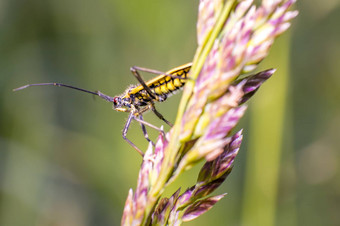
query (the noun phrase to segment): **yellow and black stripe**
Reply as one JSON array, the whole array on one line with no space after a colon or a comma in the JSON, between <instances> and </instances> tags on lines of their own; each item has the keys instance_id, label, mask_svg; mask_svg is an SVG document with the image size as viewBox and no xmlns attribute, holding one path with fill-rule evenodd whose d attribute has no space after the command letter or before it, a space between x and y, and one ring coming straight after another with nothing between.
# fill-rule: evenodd
<instances>
[{"instance_id":1,"label":"yellow and black stripe","mask_svg":"<svg viewBox=\"0 0 340 226\"><path fill-rule=\"evenodd\" d=\"M191 68L192 64L193 63L190 63L180 66L168 71L164 74L162 74L144 83L150 88L152 93L156 96L155 100L161 102L165 100L174 92L183 87L186 82L188 74ZM154 100L146 91L142 85L135 86L137 87L132 88L126 93L125 98L132 98L134 103L138 105L146 105L149 101Z\"/></svg>"}]
</instances>

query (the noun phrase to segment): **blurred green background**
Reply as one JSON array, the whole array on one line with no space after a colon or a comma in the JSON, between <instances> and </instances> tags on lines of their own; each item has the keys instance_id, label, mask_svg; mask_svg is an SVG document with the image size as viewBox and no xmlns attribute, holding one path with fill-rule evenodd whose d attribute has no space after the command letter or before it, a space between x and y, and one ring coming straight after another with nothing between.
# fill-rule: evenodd
<instances>
[{"instance_id":1,"label":"blurred green background","mask_svg":"<svg viewBox=\"0 0 340 226\"><path fill-rule=\"evenodd\" d=\"M198 1L191 0L183 1L131 0L127 1L109 0L90 1L86 0L1 0L0 8L0 226L48 225L59 226L102 225L119 225L124 204L129 188L135 189L141 158L122 138L121 133L128 114L113 111L110 104L86 94L63 88L51 87L34 87L14 93L12 89L29 83L50 82L61 82L91 90L98 90L113 96L122 93L128 85L136 83L128 68L134 65L165 71L171 68L191 61L196 47L196 24ZM244 129L244 142L232 173L224 185L219 188L216 194L228 192L227 196L210 211L198 219L185 225L340 225L340 160L339 156L340 136L340 3L336 0L310 0L297 2L297 8L300 12L288 33L280 37L273 47L268 58L261 64L261 68L276 67L278 71L251 100L249 109L238 127ZM174 121L180 94L157 106L167 119ZM183 190L195 183L198 167L184 175L171 189L181 186ZM127 135L140 147L146 149L147 145L138 126L134 124ZM145 119L157 125L162 125L152 114L147 114ZM152 77L144 73L145 78Z\"/></svg>"}]
</instances>

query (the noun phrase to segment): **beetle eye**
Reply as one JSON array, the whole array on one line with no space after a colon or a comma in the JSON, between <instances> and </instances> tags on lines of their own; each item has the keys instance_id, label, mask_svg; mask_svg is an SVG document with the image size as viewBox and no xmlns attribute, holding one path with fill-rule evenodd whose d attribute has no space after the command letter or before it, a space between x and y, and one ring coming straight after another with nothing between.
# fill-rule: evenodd
<instances>
[{"instance_id":1,"label":"beetle eye","mask_svg":"<svg viewBox=\"0 0 340 226\"><path fill-rule=\"evenodd\" d=\"M118 101L118 97L114 97L113 101L114 105L117 105Z\"/></svg>"}]
</instances>

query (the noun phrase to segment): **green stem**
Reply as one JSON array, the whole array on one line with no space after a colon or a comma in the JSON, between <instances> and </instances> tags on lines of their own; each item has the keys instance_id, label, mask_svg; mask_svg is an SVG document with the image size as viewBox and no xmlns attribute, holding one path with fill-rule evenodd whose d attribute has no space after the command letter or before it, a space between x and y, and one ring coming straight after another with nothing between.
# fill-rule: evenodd
<instances>
[{"instance_id":1,"label":"green stem","mask_svg":"<svg viewBox=\"0 0 340 226\"><path fill-rule=\"evenodd\" d=\"M171 138L167 147L158 180L156 182L151 188L149 195L149 200L148 205L145 212L146 219L150 217L150 212L156 204L158 199L168 184L167 183L174 169L175 160L179 151L181 147L181 144L179 140L179 135L181 131L181 120L190 98L192 94L195 83L194 80L189 80L185 87L182 99L179 108L175 124L172 130L171 134ZM219 16L217 21L210 34L207 35L202 45L198 49L195 55L193 62L193 66L190 73L190 78L196 79L203 66L204 63L214 43L221 31L233 7L237 0L231 0L226 3L223 8Z\"/></svg>"},{"instance_id":2,"label":"green stem","mask_svg":"<svg viewBox=\"0 0 340 226\"><path fill-rule=\"evenodd\" d=\"M277 200L277 192L279 180L279 173L283 140L284 122L284 116L287 108L286 99L286 91L288 87L288 74L289 38L285 35L273 48L271 56L264 64L274 65L271 61L280 62L280 69L264 88L268 90L257 93L257 97L252 106L252 110L251 127L249 133L253 135L249 140L249 146L247 167L244 196L244 205L242 220L242 225L257 225L270 226L275 225ZM284 149L287 150L287 144ZM271 93L269 98L268 93Z\"/></svg>"}]
</instances>

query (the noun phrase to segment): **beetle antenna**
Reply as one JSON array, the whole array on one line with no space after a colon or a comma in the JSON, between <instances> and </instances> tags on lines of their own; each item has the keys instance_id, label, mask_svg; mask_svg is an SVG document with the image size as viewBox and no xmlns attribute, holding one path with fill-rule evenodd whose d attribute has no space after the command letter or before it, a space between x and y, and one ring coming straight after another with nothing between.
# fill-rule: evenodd
<instances>
[{"instance_id":1,"label":"beetle antenna","mask_svg":"<svg viewBox=\"0 0 340 226\"><path fill-rule=\"evenodd\" d=\"M113 98L104 94L99 91L97 91L95 92L80 88L69 85L64 84L60 83L38 83L36 84L30 84L26 85L13 89L13 91L17 91L33 86L53 86L64 87L73 89L84 92L91 94L96 95L106 100L106 101L113 102Z\"/></svg>"}]
</instances>

